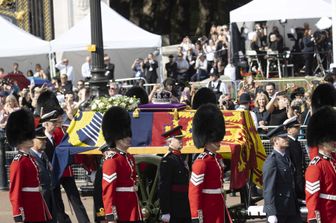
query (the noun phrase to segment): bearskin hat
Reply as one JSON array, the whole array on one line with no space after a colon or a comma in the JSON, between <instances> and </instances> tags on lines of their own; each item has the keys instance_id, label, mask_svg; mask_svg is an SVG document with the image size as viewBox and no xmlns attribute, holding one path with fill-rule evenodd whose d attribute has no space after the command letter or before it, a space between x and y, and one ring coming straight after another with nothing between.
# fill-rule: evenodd
<instances>
[{"instance_id":1,"label":"bearskin hat","mask_svg":"<svg viewBox=\"0 0 336 223\"><path fill-rule=\"evenodd\" d=\"M333 108L329 106L325 106L321 108L317 111L317 112L313 114L309 121L307 129L307 143L309 147L314 147L326 142L336 141L336 110Z\"/></svg>"},{"instance_id":2,"label":"bearskin hat","mask_svg":"<svg viewBox=\"0 0 336 223\"><path fill-rule=\"evenodd\" d=\"M54 110L56 110L58 115L62 115L64 112L60 105L58 100L54 92L50 91L51 90L47 90L42 92L41 93L39 97L38 96L35 112L38 116L43 116L41 115L46 114L53 111Z\"/></svg>"},{"instance_id":3,"label":"bearskin hat","mask_svg":"<svg viewBox=\"0 0 336 223\"><path fill-rule=\"evenodd\" d=\"M204 87L198 90L193 98L192 103L192 109L198 109L201 105L209 103L217 105L216 95L211 89Z\"/></svg>"},{"instance_id":4,"label":"bearskin hat","mask_svg":"<svg viewBox=\"0 0 336 223\"><path fill-rule=\"evenodd\" d=\"M336 90L333 85L329 84L325 83L327 84L322 84L317 87L314 91L312 95L312 109L313 113L323 106L336 106Z\"/></svg>"},{"instance_id":5,"label":"bearskin hat","mask_svg":"<svg viewBox=\"0 0 336 223\"><path fill-rule=\"evenodd\" d=\"M134 86L132 87L127 91L125 95L129 97L134 97L135 95L135 97L140 99L140 104L147 104L148 102L148 95L144 88L143 88L139 86Z\"/></svg>"},{"instance_id":6,"label":"bearskin hat","mask_svg":"<svg viewBox=\"0 0 336 223\"><path fill-rule=\"evenodd\" d=\"M204 147L206 143L222 141L224 137L225 133L225 124L223 115L219 108L215 105L210 103L200 106L193 117L192 127L192 131L193 141L196 147L200 148Z\"/></svg>"},{"instance_id":7,"label":"bearskin hat","mask_svg":"<svg viewBox=\"0 0 336 223\"><path fill-rule=\"evenodd\" d=\"M15 147L20 144L27 140L34 139L35 137L35 131L34 118L32 112L29 111L25 109L21 109L11 113L8 119L6 127L6 135L8 143L12 146Z\"/></svg>"},{"instance_id":8,"label":"bearskin hat","mask_svg":"<svg viewBox=\"0 0 336 223\"><path fill-rule=\"evenodd\" d=\"M111 147L115 147L115 143L116 141L117 140L132 136L131 123L130 117L127 111L124 109L120 107L115 106L113 107L112 107L106 111L103 117L102 124L102 129L103 135L107 144Z\"/></svg>"}]
</instances>

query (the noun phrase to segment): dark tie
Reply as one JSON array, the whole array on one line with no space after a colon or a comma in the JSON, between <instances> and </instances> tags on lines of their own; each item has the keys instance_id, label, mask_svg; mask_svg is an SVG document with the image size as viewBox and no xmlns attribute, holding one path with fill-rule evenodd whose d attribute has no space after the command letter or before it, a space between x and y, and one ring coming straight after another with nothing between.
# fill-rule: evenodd
<instances>
[{"instance_id":1,"label":"dark tie","mask_svg":"<svg viewBox=\"0 0 336 223\"><path fill-rule=\"evenodd\" d=\"M48 170L48 160L47 155L43 152L42 151L41 158L41 159L43 163L44 167L46 167Z\"/></svg>"}]
</instances>

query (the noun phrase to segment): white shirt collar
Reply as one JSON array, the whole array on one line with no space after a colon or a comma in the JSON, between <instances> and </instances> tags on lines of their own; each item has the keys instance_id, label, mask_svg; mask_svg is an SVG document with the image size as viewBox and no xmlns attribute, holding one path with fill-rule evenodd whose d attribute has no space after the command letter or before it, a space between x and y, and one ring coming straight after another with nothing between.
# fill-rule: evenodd
<instances>
[{"instance_id":1,"label":"white shirt collar","mask_svg":"<svg viewBox=\"0 0 336 223\"><path fill-rule=\"evenodd\" d=\"M46 131L45 130L45 134L49 140L49 141L53 143L53 139L52 141L53 136L49 133Z\"/></svg>"},{"instance_id":2,"label":"white shirt collar","mask_svg":"<svg viewBox=\"0 0 336 223\"><path fill-rule=\"evenodd\" d=\"M295 140L297 139L292 136L288 134L288 136L287 134L288 138L292 139L293 141L297 141Z\"/></svg>"},{"instance_id":3,"label":"white shirt collar","mask_svg":"<svg viewBox=\"0 0 336 223\"><path fill-rule=\"evenodd\" d=\"M32 147L31 150L33 152L40 158L42 157L42 153L36 150L34 150L36 149Z\"/></svg>"},{"instance_id":4,"label":"white shirt collar","mask_svg":"<svg viewBox=\"0 0 336 223\"><path fill-rule=\"evenodd\" d=\"M274 151L278 152L281 156L284 156L285 154L285 152L283 152L276 148L274 148Z\"/></svg>"}]
</instances>

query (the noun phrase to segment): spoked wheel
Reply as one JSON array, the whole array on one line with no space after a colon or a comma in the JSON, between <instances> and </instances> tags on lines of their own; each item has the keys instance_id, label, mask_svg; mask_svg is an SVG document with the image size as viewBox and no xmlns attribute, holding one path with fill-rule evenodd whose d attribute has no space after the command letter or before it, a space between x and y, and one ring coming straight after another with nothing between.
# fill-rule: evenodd
<instances>
[{"instance_id":1,"label":"spoked wheel","mask_svg":"<svg viewBox=\"0 0 336 223\"><path fill-rule=\"evenodd\" d=\"M139 189L138 194L145 222L150 223L154 223L158 222L160 211L159 201L157 189L158 189L159 173L159 168L161 157L154 155L135 155L136 168L138 175L138 187Z\"/></svg>"}]
</instances>

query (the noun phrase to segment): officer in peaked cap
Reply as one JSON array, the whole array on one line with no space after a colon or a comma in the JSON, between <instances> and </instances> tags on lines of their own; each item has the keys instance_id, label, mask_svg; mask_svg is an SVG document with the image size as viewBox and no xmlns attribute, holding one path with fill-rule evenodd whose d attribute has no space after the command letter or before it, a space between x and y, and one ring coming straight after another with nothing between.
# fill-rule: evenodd
<instances>
[{"instance_id":1,"label":"officer in peaked cap","mask_svg":"<svg viewBox=\"0 0 336 223\"><path fill-rule=\"evenodd\" d=\"M312 115L307 128L307 143L310 148L314 148L319 152L311 161L306 171L305 180L306 205L308 209L308 215L307 219L309 223L336 222L336 156L335 152L336 144L336 113L335 108L329 106L325 106Z\"/></svg>"},{"instance_id":2,"label":"officer in peaked cap","mask_svg":"<svg viewBox=\"0 0 336 223\"><path fill-rule=\"evenodd\" d=\"M165 138L167 142L169 150L167 154L165 154L161 161L160 166L159 193L160 202L160 206L162 214L161 218L162 222L177 223L182 222L186 223L191 222L189 201L188 196L188 190L189 176L190 174L189 169L181 154L181 149L183 148L182 141L183 136L182 131L182 126L178 126L160 135Z\"/></svg>"},{"instance_id":3,"label":"officer in peaked cap","mask_svg":"<svg viewBox=\"0 0 336 223\"><path fill-rule=\"evenodd\" d=\"M300 128L301 124L299 123L297 115L284 122L284 128L286 129L288 140L288 147L286 150L286 152L295 168L295 186L296 194L298 199L305 200L305 195L304 191L305 185L304 175L307 165L306 167L305 154L306 154L304 148L302 148L301 144L298 140L298 136L300 132Z\"/></svg>"},{"instance_id":4,"label":"officer in peaked cap","mask_svg":"<svg viewBox=\"0 0 336 223\"><path fill-rule=\"evenodd\" d=\"M44 132L47 137L46 142L46 147L45 152L49 160L52 161L57 145L59 144L64 135L64 133L61 127L62 121L62 116L64 112L60 105L54 92L47 90L41 93L37 100L35 112L40 118L40 122L44 128ZM63 187L70 201L77 218L78 222L88 223L89 219L84 206L80 198L79 192L76 185L74 177L72 171L70 164L64 171L62 176L56 184L53 191L57 208L57 220L60 222L69 222L70 218L65 212L64 204L62 198L60 184ZM53 176L54 179L58 177Z\"/></svg>"},{"instance_id":5,"label":"officer in peaked cap","mask_svg":"<svg viewBox=\"0 0 336 223\"><path fill-rule=\"evenodd\" d=\"M106 156L102 168L102 186L103 202L107 222L113 221L128 222L142 222L142 215L137 194L135 160L133 156L127 152L128 149L131 145L131 138L132 134L131 127L131 121L128 112L124 109L120 107L112 107L103 115L102 126L102 130L106 143L109 147L109 151L105 152Z\"/></svg>"},{"instance_id":6,"label":"officer in peaked cap","mask_svg":"<svg viewBox=\"0 0 336 223\"><path fill-rule=\"evenodd\" d=\"M214 223L231 222L231 219L225 203L224 192L222 188L224 176L224 164L222 156L217 153L220 148L221 141L223 140L225 133L225 126L223 114L215 104L204 104L198 108L193 118L192 134L194 143L197 148L204 148L204 152L199 155L192 165L192 171L189 186L189 197L192 221L195 222Z\"/></svg>"},{"instance_id":7,"label":"officer in peaked cap","mask_svg":"<svg viewBox=\"0 0 336 223\"><path fill-rule=\"evenodd\" d=\"M264 207L264 213L265 211L268 223L287 222L299 223L302 222L300 216L299 207L295 187L295 168L290 159L286 151L288 147L288 135L284 132L286 124L284 124L271 131L267 136L271 138L270 140L273 147L273 152L269 155L264 163L263 170L263 183L264 189L263 193L265 202Z\"/></svg>"},{"instance_id":8,"label":"officer in peaked cap","mask_svg":"<svg viewBox=\"0 0 336 223\"><path fill-rule=\"evenodd\" d=\"M54 195L53 193L52 174L52 169L51 164L45 152L44 153L46 142L47 137L44 132L44 128L40 125L35 128L35 137L33 140L33 145L29 151L30 155L35 158L35 160L39 168L39 178L41 185L41 192L46 203L53 218L50 222L57 222L57 213Z\"/></svg>"},{"instance_id":9,"label":"officer in peaked cap","mask_svg":"<svg viewBox=\"0 0 336 223\"><path fill-rule=\"evenodd\" d=\"M41 191L40 187L39 172L36 161L29 153L29 149L33 146L33 140L35 137L34 120L33 115L31 112L24 109L20 109L11 113L7 121L6 132L7 139L10 145L18 149L18 153L14 158L10 166L10 189L9 194L12 205L12 211L15 222L47 222L52 218L43 197L40 192Z\"/></svg>"}]
</instances>

